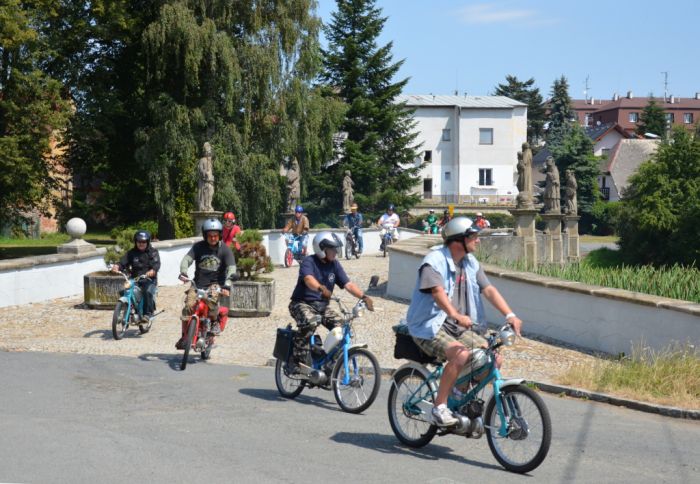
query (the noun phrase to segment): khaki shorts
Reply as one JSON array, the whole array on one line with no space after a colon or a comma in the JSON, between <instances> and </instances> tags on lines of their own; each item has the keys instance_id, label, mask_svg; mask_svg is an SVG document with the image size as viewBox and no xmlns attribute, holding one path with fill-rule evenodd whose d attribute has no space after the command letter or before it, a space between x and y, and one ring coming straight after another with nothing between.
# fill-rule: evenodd
<instances>
[{"instance_id":1,"label":"khaki shorts","mask_svg":"<svg viewBox=\"0 0 700 484\"><path fill-rule=\"evenodd\" d=\"M465 331L458 339L447 333L443 325L433 339L425 339L416 337L412 337L414 341L420 348L425 353L441 361L447 361L446 350L451 343L458 342L463 344L466 348L471 349L482 347L486 348L488 345L486 339L474 332L470 330Z\"/></svg>"}]
</instances>

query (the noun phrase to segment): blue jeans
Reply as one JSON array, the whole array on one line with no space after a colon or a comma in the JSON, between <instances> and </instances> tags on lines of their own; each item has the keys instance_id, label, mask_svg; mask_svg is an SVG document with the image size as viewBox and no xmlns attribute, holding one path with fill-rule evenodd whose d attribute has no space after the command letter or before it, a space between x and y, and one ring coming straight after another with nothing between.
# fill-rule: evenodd
<instances>
[{"instance_id":1,"label":"blue jeans","mask_svg":"<svg viewBox=\"0 0 700 484\"><path fill-rule=\"evenodd\" d=\"M354 227L353 230L353 234L358 243L359 252L362 253L363 251L363 243L362 228L358 227Z\"/></svg>"},{"instance_id":2,"label":"blue jeans","mask_svg":"<svg viewBox=\"0 0 700 484\"><path fill-rule=\"evenodd\" d=\"M157 285L151 280L145 279L139 282L139 286L141 289L143 299L144 297L144 302L143 309L144 315L152 315L155 310L155 302L157 291Z\"/></svg>"}]
</instances>

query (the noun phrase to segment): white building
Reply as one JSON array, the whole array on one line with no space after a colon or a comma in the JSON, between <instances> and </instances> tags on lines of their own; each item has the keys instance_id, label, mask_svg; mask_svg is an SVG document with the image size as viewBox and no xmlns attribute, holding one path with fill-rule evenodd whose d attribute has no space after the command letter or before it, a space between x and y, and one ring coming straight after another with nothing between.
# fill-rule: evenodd
<instances>
[{"instance_id":1,"label":"white building","mask_svg":"<svg viewBox=\"0 0 700 484\"><path fill-rule=\"evenodd\" d=\"M526 140L527 128L527 105L509 98L500 96L463 96L403 95L397 97L397 102L405 102L409 108L415 109L414 117L418 134L417 142L422 144L420 162L427 162L421 172L422 184L418 189L423 198L443 203L513 203L517 194L517 154Z\"/></svg>"}]
</instances>

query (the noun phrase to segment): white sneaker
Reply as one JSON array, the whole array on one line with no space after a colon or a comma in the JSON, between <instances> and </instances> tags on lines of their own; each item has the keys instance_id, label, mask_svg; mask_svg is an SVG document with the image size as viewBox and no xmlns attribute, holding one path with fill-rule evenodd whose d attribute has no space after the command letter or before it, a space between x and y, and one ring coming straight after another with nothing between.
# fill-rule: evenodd
<instances>
[{"instance_id":1,"label":"white sneaker","mask_svg":"<svg viewBox=\"0 0 700 484\"><path fill-rule=\"evenodd\" d=\"M457 424L458 422L457 418L455 418L450 410L445 406L439 407L432 407L432 414L433 420L435 424L441 427L448 427Z\"/></svg>"}]
</instances>

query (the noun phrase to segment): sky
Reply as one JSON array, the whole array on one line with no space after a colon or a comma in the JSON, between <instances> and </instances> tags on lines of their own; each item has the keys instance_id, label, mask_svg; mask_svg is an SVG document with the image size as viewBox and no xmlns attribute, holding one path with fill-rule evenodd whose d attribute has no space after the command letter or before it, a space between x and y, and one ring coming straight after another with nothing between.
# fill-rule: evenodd
<instances>
[{"instance_id":1,"label":"sky","mask_svg":"<svg viewBox=\"0 0 700 484\"><path fill-rule=\"evenodd\" d=\"M410 78L403 94L452 94L487 95L510 74L523 81L532 77L544 98L549 97L553 80L563 75L568 79L570 97L582 100L588 76L588 96L597 99L610 99L616 91L622 96L631 90L634 96L664 95L664 72L668 73L668 94L684 98L700 93L700 40L697 34L700 29L700 0L637 1L601 0L503 0L490 2L461 0L377 0L376 5L387 19L378 44L393 42L394 61L405 60L396 79ZM318 15L328 24L336 5L334 0L318 0Z\"/></svg>"}]
</instances>

